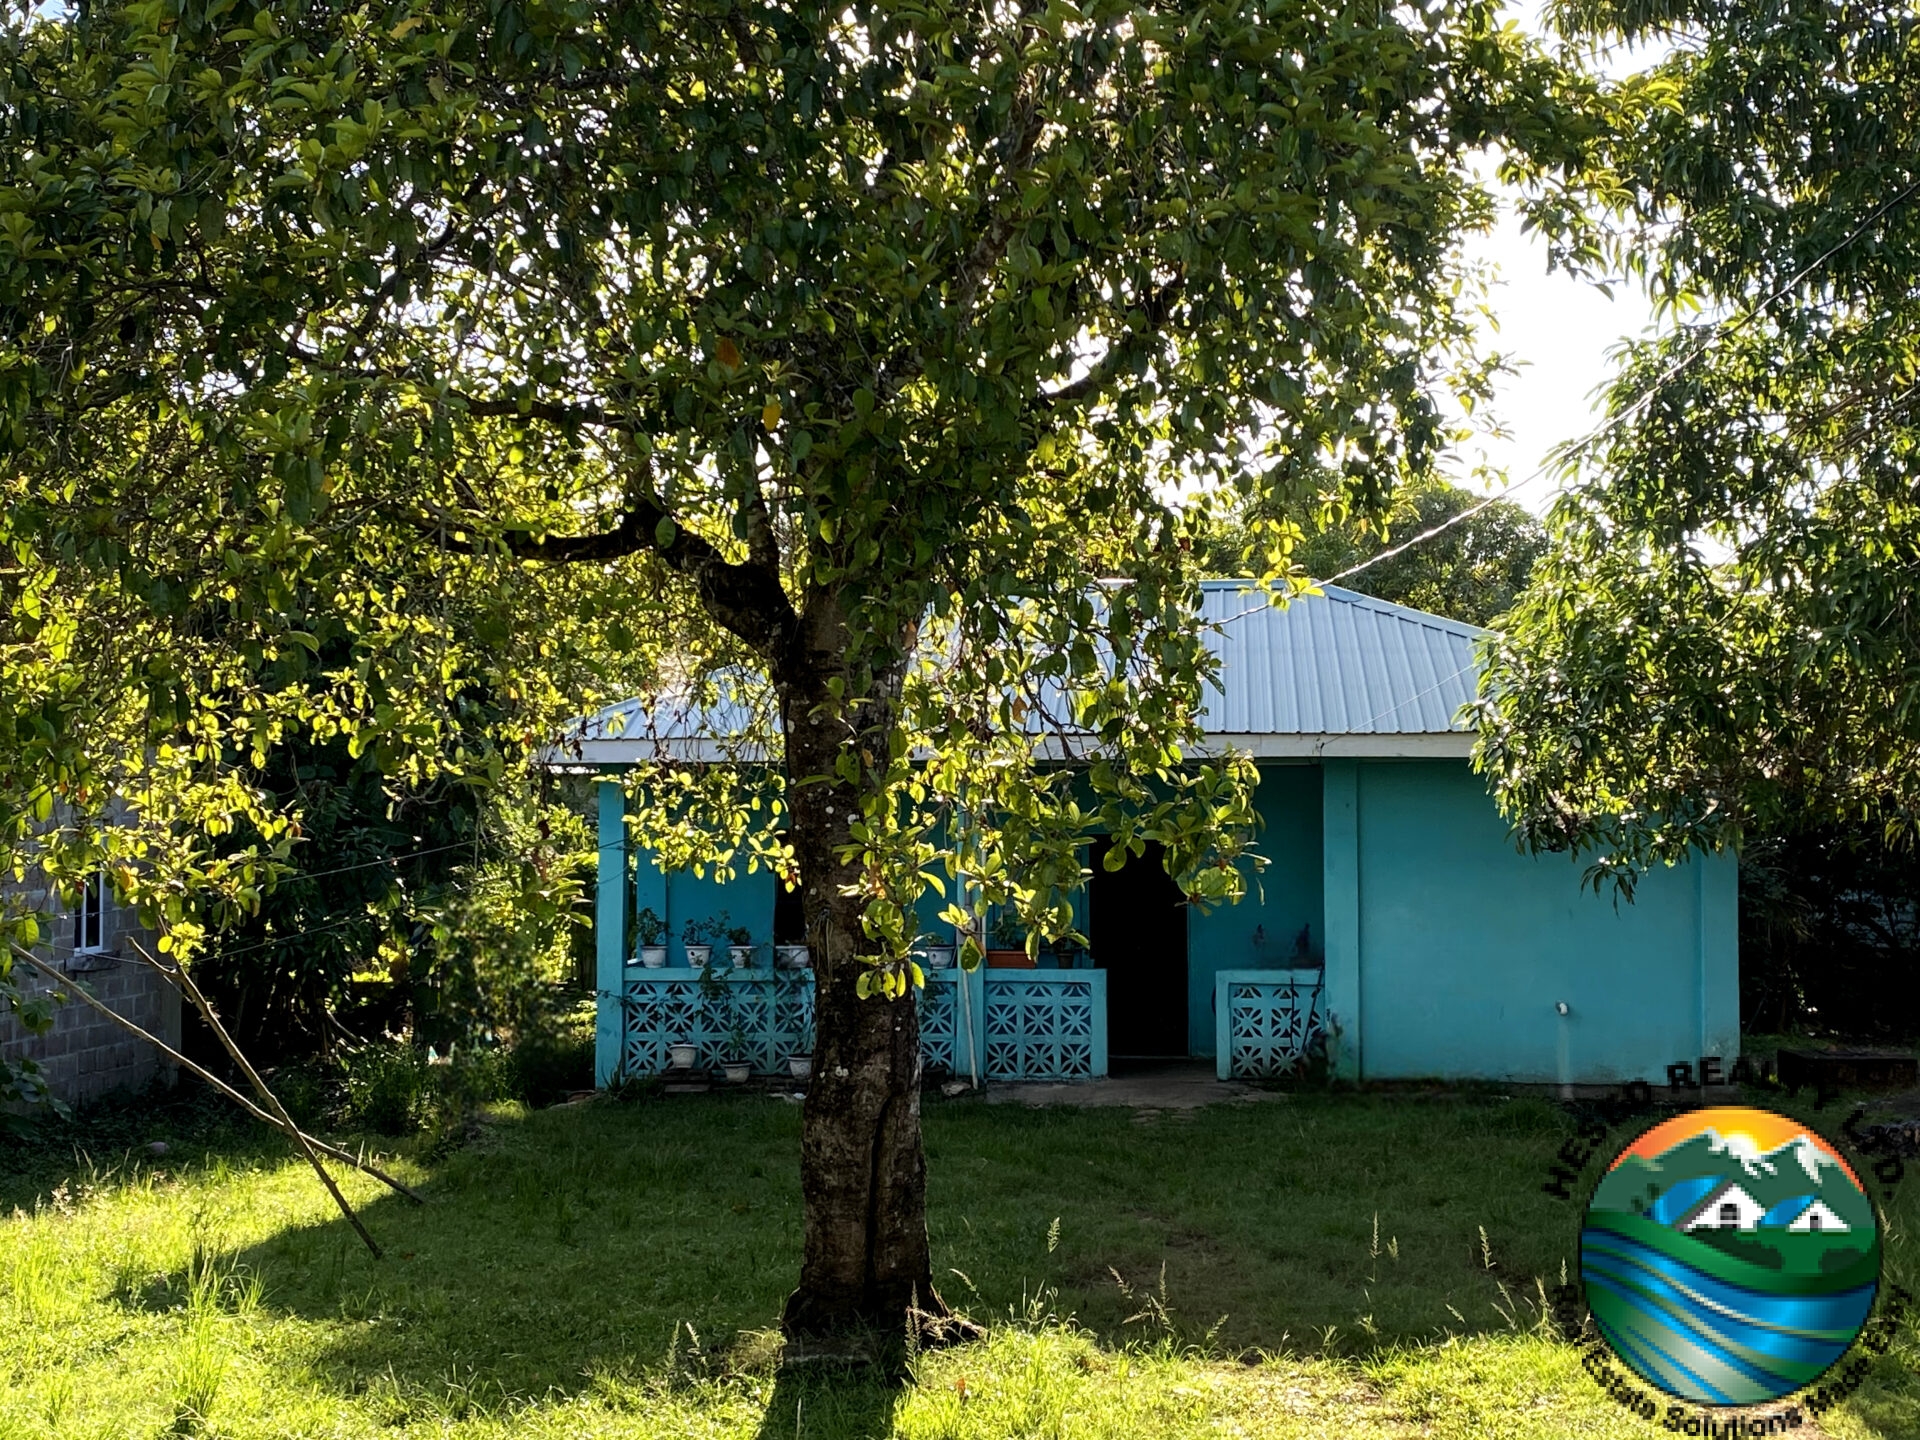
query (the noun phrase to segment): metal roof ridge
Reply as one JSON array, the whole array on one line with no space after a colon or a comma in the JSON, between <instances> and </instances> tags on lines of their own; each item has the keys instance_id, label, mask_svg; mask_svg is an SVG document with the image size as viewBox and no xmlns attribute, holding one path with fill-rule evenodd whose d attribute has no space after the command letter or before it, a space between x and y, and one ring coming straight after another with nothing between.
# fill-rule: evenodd
<instances>
[{"instance_id":1,"label":"metal roof ridge","mask_svg":"<svg viewBox=\"0 0 1920 1440\"><path fill-rule=\"evenodd\" d=\"M1496 633L1488 628L1387 600L1362 592L1328 582L1314 581L1320 588L1320 596L1338 603L1371 610L1410 622L1428 625L1472 638ZM1216 577L1201 580L1202 590L1231 590L1251 594L1258 590L1258 582L1247 577ZM1309 601L1317 597L1299 596L1294 603Z\"/></svg>"}]
</instances>

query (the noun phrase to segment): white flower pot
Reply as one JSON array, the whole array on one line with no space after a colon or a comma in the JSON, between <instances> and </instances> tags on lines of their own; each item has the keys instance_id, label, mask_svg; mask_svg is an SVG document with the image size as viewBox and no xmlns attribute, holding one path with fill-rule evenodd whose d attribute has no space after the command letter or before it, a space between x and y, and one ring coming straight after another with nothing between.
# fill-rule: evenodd
<instances>
[{"instance_id":1,"label":"white flower pot","mask_svg":"<svg viewBox=\"0 0 1920 1440\"><path fill-rule=\"evenodd\" d=\"M729 945L729 952L733 969L745 969L751 966L757 946L750 945Z\"/></svg>"},{"instance_id":2,"label":"white flower pot","mask_svg":"<svg viewBox=\"0 0 1920 1440\"><path fill-rule=\"evenodd\" d=\"M775 947L776 967L789 970L802 970L810 968L810 952L808 946L803 945L783 945Z\"/></svg>"},{"instance_id":3,"label":"white flower pot","mask_svg":"<svg viewBox=\"0 0 1920 1440\"><path fill-rule=\"evenodd\" d=\"M647 968L663 968L666 964L668 952L665 945L640 946L638 954L639 963Z\"/></svg>"},{"instance_id":4,"label":"white flower pot","mask_svg":"<svg viewBox=\"0 0 1920 1440\"><path fill-rule=\"evenodd\" d=\"M949 945L932 945L925 947L923 952L928 969L943 969L952 967L955 962L956 947Z\"/></svg>"},{"instance_id":5,"label":"white flower pot","mask_svg":"<svg viewBox=\"0 0 1920 1440\"><path fill-rule=\"evenodd\" d=\"M685 951L688 968L699 969L705 968L711 958L713 946L707 945L690 944L685 946Z\"/></svg>"},{"instance_id":6,"label":"white flower pot","mask_svg":"<svg viewBox=\"0 0 1920 1440\"><path fill-rule=\"evenodd\" d=\"M740 1084L747 1081L751 1072L751 1066L744 1062L727 1062L723 1067L726 1081L731 1084Z\"/></svg>"},{"instance_id":7,"label":"white flower pot","mask_svg":"<svg viewBox=\"0 0 1920 1440\"><path fill-rule=\"evenodd\" d=\"M690 1069L696 1064L698 1048L695 1043L674 1043L669 1045L670 1067L677 1069Z\"/></svg>"},{"instance_id":8,"label":"white flower pot","mask_svg":"<svg viewBox=\"0 0 1920 1440\"><path fill-rule=\"evenodd\" d=\"M804 1080L810 1078L811 1068L811 1055L806 1055L789 1056L788 1063L790 1075L794 1080Z\"/></svg>"}]
</instances>

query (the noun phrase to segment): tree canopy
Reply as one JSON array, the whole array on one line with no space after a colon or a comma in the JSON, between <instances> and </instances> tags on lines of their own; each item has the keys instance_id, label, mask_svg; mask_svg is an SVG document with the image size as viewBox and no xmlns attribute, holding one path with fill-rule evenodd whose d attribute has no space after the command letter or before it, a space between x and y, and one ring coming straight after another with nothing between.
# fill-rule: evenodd
<instances>
[{"instance_id":1,"label":"tree canopy","mask_svg":"<svg viewBox=\"0 0 1920 1440\"><path fill-rule=\"evenodd\" d=\"M1742 834L1828 820L1910 834L1920 799L1920 618L1912 598L1920 541L1915 485L1920 183L1920 79L1906 6L1798 3L1762 7L1571 0L1556 11L1565 33L1581 47L1652 39L1663 58L1597 93L1589 165L1535 181L1532 213L1578 272L1646 284L1674 323L1625 355L1597 436L1566 454L1573 481L1550 517L1553 537L1486 681L1485 763L1532 844L1590 852L1596 882Z\"/></svg>"},{"instance_id":2,"label":"tree canopy","mask_svg":"<svg viewBox=\"0 0 1920 1440\"><path fill-rule=\"evenodd\" d=\"M1513 604L1546 544L1543 524L1517 502L1486 499L1436 476L1403 486L1384 516L1369 513L1279 518L1299 531L1288 556L1300 576L1325 581L1364 564L1365 570L1344 583L1375 597L1477 625L1491 625ZM1210 540L1205 562L1212 573L1233 577L1259 568L1256 558L1262 532L1256 516L1228 516Z\"/></svg>"},{"instance_id":3,"label":"tree canopy","mask_svg":"<svg viewBox=\"0 0 1920 1440\"><path fill-rule=\"evenodd\" d=\"M1491 360L1473 353L1472 280L1456 241L1491 213L1471 160L1494 141L1549 158L1562 139L1547 66L1484 4L1319 3L761 6L694 0L254 5L242 0L146 0L12 22L0 95L0 461L9 554L2 818L16 864L50 798L96 808L110 790L137 796L142 825L129 836L78 826L45 852L68 875L104 854L183 952L254 907L301 825L242 773L294 736L346 742L400 782L495 781L527 761L561 715L625 693L655 698L738 664L771 686L783 772L769 797L745 771L639 776L641 837L799 873L816 967L818 1039L805 1125L806 1246L789 1328L890 1325L934 1299L924 1231L910 907L929 882L958 873L1047 933L1065 927L1083 837L1104 825L1120 857L1157 838L1182 884L1203 901L1239 894L1252 858L1251 763L1202 755L1194 716L1209 663L1196 623L1204 508L1172 499L1176 485L1287 504L1375 507L1436 462L1448 397L1483 398ZM260 839L236 853L194 839L244 820Z\"/></svg>"}]
</instances>

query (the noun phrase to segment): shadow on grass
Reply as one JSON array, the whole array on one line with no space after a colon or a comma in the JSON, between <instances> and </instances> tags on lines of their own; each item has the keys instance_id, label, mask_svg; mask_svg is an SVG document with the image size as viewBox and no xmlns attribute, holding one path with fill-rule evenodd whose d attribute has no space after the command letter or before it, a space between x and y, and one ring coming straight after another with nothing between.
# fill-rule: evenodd
<instances>
[{"instance_id":1,"label":"shadow on grass","mask_svg":"<svg viewBox=\"0 0 1920 1440\"><path fill-rule=\"evenodd\" d=\"M903 1382L889 1380L872 1371L783 1369L779 1371L755 1440L801 1440L807 1435L882 1437L893 1433L895 1409L905 1388Z\"/></svg>"},{"instance_id":2,"label":"shadow on grass","mask_svg":"<svg viewBox=\"0 0 1920 1440\"><path fill-rule=\"evenodd\" d=\"M930 1104L926 1119L935 1268L948 1302L984 1321L1070 1315L1102 1345L1118 1348L1163 1338L1227 1355L1249 1350L1363 1356L1388 1345L1526 1325L1534 1276L1555 1275L1571 1220L1539 1195L1539 1170L1568 1127L1553 1107L1479 1099L1294 1098L1141 1118L1130 1111ZM361 1209L388 1258L375 1263L340 1219L286 1228L220 1259L259 1281L264 1309L312 1322L310 1364L327 1384L353 1394L376 1382L424 1396L481 1380L492 1395L523 1401L586 1390L598 1374L657 1374L696 1355L722 1372L742 1340L771 1326L791 1285L800 1242L797 1107L759 1096L718 1096L540 1112L485 1126L474 1143L434 1163L421 1210L382 1194ZM768 1425L785 1425L808 1404L877 1406L869 1384L785 1374ZM126 1306L163 1309L187 1282L179 1274L119 1296Z\"/></svg>"},{"instance_id":3,"label":"shadow on grass","mask_svg":"<svg viewBox=\"0 0 1920 1440\"><path fill-rule=\"evenodd\" d=\"M1066 1314L1108 1351L1162 1342L1221 1357L1261 1351L1366 1363L1454 1336L1525 1335L1537 1324L1540 1291L1577 1252L1578 1207L1542 1194L1542 1174L1573 1122L1553 1104L1491 1095L1300 1097L1166 1114L932 1103L926 1117L935 1262L946 1300L978 1319L1036 1326ZM298 1360L322 1386L349 1397L390 1389L396 1411L445 1409L461 1393L485 1393L488 1407L543 1404L589 1393L606 1377L768 1378L773 1358L766 1336L790 1287L800 1245L797 1108L762 1096L718 1096L548 1111L486 1125L472 1144L434 1163L422 1210L385 1195L361 1208L388 1257L375 1263L340 1219L285 1228L219 1258L260 1283L263 1311L303 1319ZM888 1434L899 1391L876 1377L787 1369L772 1379L759 1436ZM126 1307L163 1308L189 1281L183 1272L118 1298Z\"/></svg>"},{"instance_id":4,"label":"shadow on grass","mask_svg":"<svg viewBox=\"0 0 1920 1440\"><path fill-rule=\"evenodd\" d=\"M157 1084L133 1094L114 1095L89 1103L68 1120L45 1108L12 1118L0 1135L0 1215L60 1202L83 1188L97 1194L136 1182L153 1171L177 1171L183 1166L202 1167L219 1159L250 1160L287 1154L287 1144L275 1131L243 1114L232 1103L192 1080L169 1088Z\"/></svg>"}]
</instances>

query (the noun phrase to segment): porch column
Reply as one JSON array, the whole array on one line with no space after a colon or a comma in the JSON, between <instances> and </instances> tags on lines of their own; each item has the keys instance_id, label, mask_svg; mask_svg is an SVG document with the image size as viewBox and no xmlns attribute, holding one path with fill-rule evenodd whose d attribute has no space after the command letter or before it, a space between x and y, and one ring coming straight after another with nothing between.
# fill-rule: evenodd
<instances>
[{"instance_id":1,"label":"porch column","mask_svg":"<svg viewBox=\"0 0 1920 1440\"><path fill-rule=\"evenodd\" d=\"M629 895L624 790L617 780L603 777L597 785L598 815L598 855L595 918L596 960L596 1024L595 1069L596 1086L606 1086L620 1067L624 1027L623 1016L625 949Z\"/></svg>"},{"instance_id":2,"label":"porch column","mask_svg":"<svg viewBox=\"0 0 1920 1440\"><path fill-rule=\"evenodd\" d=\"M1329 1051L1336 1076L1358 1081L1363 1075L1361 1048L1361 981L1358 762L1350 757L1325 760L1323 772L1323 894L1325 945L1325 991L1329 1030Z\"/></svg>"}]
</instances>

